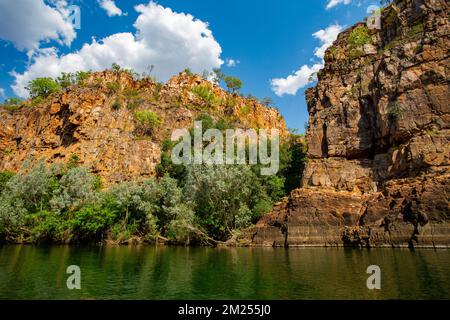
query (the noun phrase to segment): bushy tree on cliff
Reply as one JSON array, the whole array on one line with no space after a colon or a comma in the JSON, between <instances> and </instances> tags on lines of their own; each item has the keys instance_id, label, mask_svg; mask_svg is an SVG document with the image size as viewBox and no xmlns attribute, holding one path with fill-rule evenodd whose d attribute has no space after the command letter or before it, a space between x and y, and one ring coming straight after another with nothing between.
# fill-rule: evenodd
<instances>
[{"instance_id":1,"label":"bushy tree on cliff","mask_svg":"<svg viewBox=\"0 0 450 320\"><path fill-rule=\"evenodd\" d=\"M61 89L61 86L55 81L51 78L45 77L43 78L37 78L29 82L28 86L26 88L29 92L31 97L34 98L38 97L45 98L49 96L49 95L58 91Z\"/></svg>"},{"instance_id":2,"label":"bushy tree on cliff","mask_svg":"<svg viewBox=\"0 0 450 320\"><path fill-rule=\"evenodd\" d=\"M222 71L221 69L214 69L213 72L215 76L214 75L214 80L219 83L222 81L226 84L227 87L230 92L237 93L241 89L243 84L241 80L235 77L225 75Z\"/></svg>"}]
</instances>

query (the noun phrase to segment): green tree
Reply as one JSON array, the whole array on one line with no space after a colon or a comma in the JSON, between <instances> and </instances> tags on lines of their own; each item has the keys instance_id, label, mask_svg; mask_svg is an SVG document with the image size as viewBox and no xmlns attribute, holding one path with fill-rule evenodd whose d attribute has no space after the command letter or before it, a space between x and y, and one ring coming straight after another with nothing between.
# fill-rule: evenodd
<instances>
[{"instance_id":1,"label":"green tree","mask_svg":"<svg viewBox=\"0 0 450 320\"><path fill-rule=\"evenodd\" d=\"M28 86L26 88L29 92L31 97L34 98L39 97L43 98L47 98L49 95L58 91L61 89L61 86L51 78L46 77L44 78L37 78L29 82Z\"/></svg>"},{"instance_id":2,"label":"green tree","mask_svg":"<svg viewBox=\"0 0 450 320\"><path fill-rule=\"evenodd\" d=\"M20 106L22 104L23 100L19 98L15 97L13 97L5 100L3 104L5 106Z\"/></svg>"},{"instance_id":3,"label":"green tree","mask_svg":"<svg viewBox=\"0 0 450 320\"><path fill-rule=\"evenodd\" d=\"M220 83L221 81L225 82L226 85L229 91L235 93L239 91L242 87L243 84L241 80L235 77L225 75L222 71L221 69L215 68L217 69L213 69L214 79L214 81Z\"/></svg>"},{"instance_id":4,"label":"green tree","mask_svg":"<svg viewBox=\"0 0 450 320\"><path fill-rule=\"evenodd\" d=\"M59 186L53 193L52 199L50 200L50 204L53 211L60 213L67 210L78 210L85 206L93 204L98 200L97 189L97 184L98 180L94 175L90 174L86 168L82 167L76 167L69 169L59 181Z\"/></svg>"},{"instance_id":5,"label":"green tree","mask_svg":"<svg viewBox=\"0 0 450 320\"><path fill-rule=\"evenodd\" d=\"M28 173L15 175L7 181L0 196L0 238L4 240L16 238L20 228L25 224L26 214L40 212L49 209L49 202L52 196L54 190L58 187L58 183L53 171L45 166L46 165L42 162L31 169Z\"/></svg>"},{"instance_id":6,"label":"green tree","mask_svg":"<svg viewBox=\"0 0 450 320\"><path fill-rule=\"evenodd\" d=\"M15 175L11 172L0 172L0 196L2 192L6 185L6 183Z\"/></svg>"},{"instance_id":7,"label":"green tree","mask_svg":"<svg viewBox=\"0 0 450 320\"><path fill-rule=\"evenodd\" d=\"M77 78L76 74L70 73L71 72L65 73L67 72L62 72L60 76L56 79L56 83L62 88L66 88L72 85L77 82Z\"/></svg>"},{"instance_id":8,"label":"green tree","mask_svg":"<svg viewBox=\"0 0 450 320\"><path fill-rule=\"evenodd\" d=\"M224 78L224 80L229 91L235 93L236 93L242 88L242 84L243 85L241 80L235 77L229 76L228 76Z\"/></svg>"},{"instance_id":9,"label":"green tree","mask_svg":"<svg viewBox=\"0 0 450 320\"><path fill-rule=\"evenodd\" d=\"M270 201L260 180L254 173L249 166L228 166L192 165L187 168L187 175L184 190L185 198L193 203L195 213L201 228L205 230L210 236L217 240L226 240L236 228L243 227L245 221L254 223L259 218L254 210L257 204L264 200Z\"/></svg>"},{"instance_id":10,"label":"green tree","mask_svg":"<svg viewBox=\"0 0 450 320\"><path fill-rule=\"evenodd\" d=\"M261 100L261 104L262 104L267 107L272 107L274 104L273 99L269 97L266 97Z\"/></svg>"}]
</instances>

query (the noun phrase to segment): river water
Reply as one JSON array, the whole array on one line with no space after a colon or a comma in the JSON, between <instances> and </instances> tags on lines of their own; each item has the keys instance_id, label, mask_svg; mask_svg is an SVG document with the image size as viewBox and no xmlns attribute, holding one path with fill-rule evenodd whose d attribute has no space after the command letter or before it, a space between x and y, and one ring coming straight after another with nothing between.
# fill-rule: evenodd
<instances>
[{"instance_id":1,"label":"river water","mask_svg":"<svg viewBox=\"0 0 450 320\"><path fill-rule=\"evenodd\" d=\"M377 249L372 250L323 248L285 249L263 248L221 248L142 246L134 247L104 246L44 246L18 246L0 246L0 299L450 299L450 250L439 250ZM378 265L381 271L381 290L368 290L366 282L369 275L366 271L369 265ZM66 283L71 274L65 273L70 265L80 266L80 290L69 290Z\"/></svg>"}]
</instances>

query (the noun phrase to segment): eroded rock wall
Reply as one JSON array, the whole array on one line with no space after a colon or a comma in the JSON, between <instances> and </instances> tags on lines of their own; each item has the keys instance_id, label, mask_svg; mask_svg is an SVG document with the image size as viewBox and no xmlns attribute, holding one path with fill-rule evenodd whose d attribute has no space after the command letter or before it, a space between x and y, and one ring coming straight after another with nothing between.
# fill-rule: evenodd
<instances>
[{"instance_id":1,"label":"eroded rock wall","mask_svg":"<svg viewBox=\"0 0 450 320\"><path fill-rule=\"evenodd\" d=\"M37 105L31 106L31 100L19 110L10 111L0 108L0 171L19 171L43 159L48 163L67 163L75 159L78 164L85 166L102 178L105 185L126 181L144 179L155 175L156 166L160 162L161 148L164 139L170 139L172 131L176 129L191 128L195 119L202 114L208 114L216 121L224 119L238 128L278 128L282 136L287 136L285 121L275 109L265 107L256 101L231 94L198 76L184 73L170 79L167 84L159 84L149 80L134 80L130 73L107 71L94 73L80 85L73 85L61 92L52 95ZM142 135L138 133L135 112L148 109L161 117L161 124L150 134ZM216 100L213 107L194 94L193 89L199 86L208 86L214 94Z\"/></svg>"},{"instance_id":2,"label":"eroded rock wall","mask_svg":"<svg viewBox=\"0 0 450 320\"><path fill-rule=\"evenodd\" d=\"M332 47L327 50L325 57L325 68L319 73L317 86L307 91L308 110L310 115L307 136L309 159L302 181L303 188L293 192L289 199L276 207L272 213L262 219L254 230L253 243L259 245L305 246L310 245L403 246L450 246L450 161L449 30L449 3L444 0L398 0L382 11L382 30L370 30L361 23L340 34ZM358 47L351 43L351 34L364 31L370 39Z\"/></svg>"}]
</instances>

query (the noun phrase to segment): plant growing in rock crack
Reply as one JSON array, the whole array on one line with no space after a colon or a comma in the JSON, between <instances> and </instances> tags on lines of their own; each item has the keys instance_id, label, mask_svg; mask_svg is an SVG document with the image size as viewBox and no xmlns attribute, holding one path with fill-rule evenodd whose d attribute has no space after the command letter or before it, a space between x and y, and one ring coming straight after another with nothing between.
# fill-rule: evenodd
<instances>
[{"instance_id":1,"label":"plant growing in rock crack","mask_svg":"<svg viewBox=\"0 0 450 320\"><path fill-rule=\"evenodd\" d=\"M134 113L134 117L137 124L136 130L139 135L149 135L153 134L155 129L162 123L162 121L161 117L154 112L149 110L140 110L142 111L137 111Z\"/></svg>"},{"instance_id":2,"label":"plant growing in rock crack","mask_svg":"<svg viewBox=\"0 0 450 320\"><path fill-rule=\"evenodd\" d=\"M369 29L365 26L358 26L351 32L348 38L348 45L350 50L349 52L349 56L351 60L361 57L363 53L361 48L366 44L370 44L371 42L371 38L369 34Z\"/></svg>"},{"instance_id":3,"label":"plant growing in rock crack","mask_svg":"<svg viewBox=\"0 0 450 320\"><path fill-rule=\"evenodd\" d=\"M390 103L387 110L387 114L390 119L395 120L401 117L402 116L404 111L403 110L400 105L396 102L391 102L393 103Z\"/></svg>"},{"instance_id":4,"label":"plant growing in rock crack","mask_svg":"<svg viewBox=\"0 0 450 320\"><path fill-rule=\"evenodd\" d=\"M116 111L121 109L122 105L120 101L119 100L115 100L111 106L112 109Z\"/></svg>"},{"instance_id":5,"label":"plant growing in rock crack","mask_svg":"<svg viewBox=\"0 0 450 320\"><path fill-rule=\"evenodd\" d=\"M206 85L201 85L193 88L191 90L193 93L210 107L216 104L217 100L217 99L212 88Z\"/></svg>"},{"instance_id":6,"label":"plant growing in rock crack","mask_svg":"<svg viewBox=\"0 0 450 320\"><path fill-rule=\"evenodd\" d=\"M120 84L118 82L114 81L115 82L111 82L107 84L107 88L111 94L116 93L120 90Z\"/></svg>"}]
</instances>

